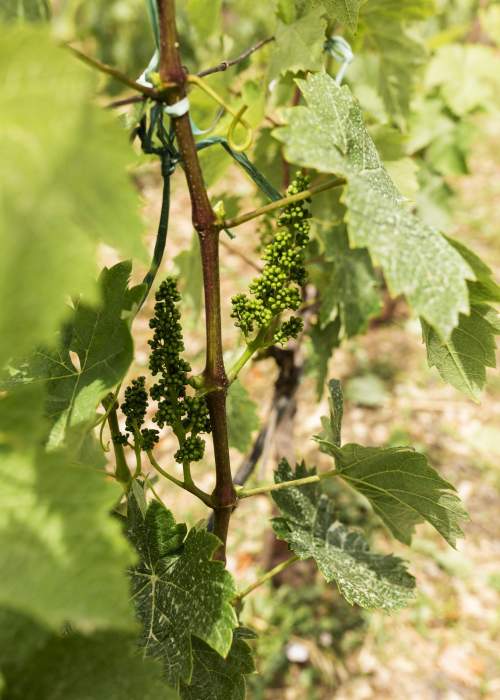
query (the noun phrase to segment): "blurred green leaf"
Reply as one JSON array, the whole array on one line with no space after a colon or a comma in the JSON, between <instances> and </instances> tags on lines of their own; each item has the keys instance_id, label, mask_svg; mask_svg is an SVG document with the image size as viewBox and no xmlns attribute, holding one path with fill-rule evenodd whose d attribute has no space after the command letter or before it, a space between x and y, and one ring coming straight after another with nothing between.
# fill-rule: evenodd
<instances>
[{"instance_id":1,"label":"blurred green leaf","mask_svg":"<svg viewBox=\"0 0 500 700\"><path fill-rule=\"evenodd\" d=\"M243 453L247 451L251 444L252 433L259 428L260 423L256 404L250 397L246 389L239 380L235 380L230 386L227 397L227 412L229 444Z\"/></svg>"},{"instance_id":2,"label":"blurred green leaf","mask_svg":"<svg viewBox=\"0 0 500 700\"><path fill-rule=\"evenodd\" d=\"M0 97L0 127L3 134L0 162L2 221L0 225L0 292L2 299L0 315L0 333L2 337L1 365L13 354L20 356L30 351L35 344L48 340L66 314L66 301L70 295L94 292L95 255L98 242L103 241L133 255L143 255L138 196L126 174L129 152L126 136L112 116L92 104L96 84L90 70L52 42L47 30L30 27L3 28L0 44L0 79L3 85Z\"/></svg>"},{"instance_id":3,"label":"blurred green leaf","mask_svg":"<svg viewBox=\"0 0 500 700\"><path fill-rule=\"evenodd\" d=\"M290 24L286 24L278 20L278 23L275 34L276 39L273 43L273 49L269 71L272 78L289 71L295 73L299 71L319 70L323 63L326 22L322 17L324 11L319 8L313 8L308 14Z\"/></svg>"}]
</instances>

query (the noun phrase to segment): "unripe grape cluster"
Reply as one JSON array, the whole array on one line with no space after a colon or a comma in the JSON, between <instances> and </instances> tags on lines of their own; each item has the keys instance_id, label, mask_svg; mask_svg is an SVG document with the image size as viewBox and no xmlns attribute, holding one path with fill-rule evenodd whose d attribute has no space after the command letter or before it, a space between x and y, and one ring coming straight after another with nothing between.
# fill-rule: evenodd
<instances>
[{"instance_id":1,"label":"unripe grape cluster","mask_svg":"<svg viewBox=\"0 0 500 700\"><path fill-rule=\"evenodd\" d=\"M153 338L148 341L151 348L149 364L152 376L160 376L150 390L150 397L157 402L157 410L153 420L161 429L166 425L172 427L179 441L179 448L174 457L180 463L198 461L203 457L205 444L199 433L206 433L211 431L210 420L206 400L202 397L185 395L188 382L188 374L191 370L190 364L182 358L181 353L185 350L179 311L176 304L181 300L174 277L168 277L161 284L155 296L154 315L149 324L154 331Z\"/></svg>"},{"instance_id":2,"label":"unripe grape cluster","mask_svg":"<svg viewBox=\"0 0 500 700\"><path fill-rule=\"evenodd\" d=\"M238 294L232 298L232 317L247 337L256 330L269 327L274 319L287 310L295 311L299 308L301 301L300 287L306 282L306 272L304 263L306 246L309 240L309 198L286 206L278 219L277 231L272 241L266 246L262 257L265 263L261 276L253 280L249 288L250 295ZM292 337L296 337L302 328L302 320L293 316L282 324L274 334L273 342L284 344ZM287 195L293 195L308 189L309 179L302 174L298 174L287 190Z\"/></svg>"},{"instance_id":3,"label":"unripe grape cluster","mask_svg":"<svg viewBox=\"0 0 500 700\"><path fill-rule=\"evenodd\" d=\"M145 385L145 376L140 376L132 381L125 391L125 399L121 406L122 411L126 417L126 434L134 436L135 441L138 441L142 449L146 450L150 450L159 439L159 431L155 429L144 429L142 428L147 410L148 402L148 395ZM127 435L121 435L114 439L122 444L126 444L128 440Z\"/></svg>"}]
</instances>

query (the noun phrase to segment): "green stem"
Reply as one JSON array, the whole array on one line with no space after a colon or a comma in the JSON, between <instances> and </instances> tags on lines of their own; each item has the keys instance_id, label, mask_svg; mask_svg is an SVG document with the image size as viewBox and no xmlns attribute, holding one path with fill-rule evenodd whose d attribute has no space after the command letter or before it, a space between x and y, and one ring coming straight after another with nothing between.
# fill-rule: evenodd
<instances>
[{"instance_id":1,"label":"green stem","mask_svg":"<svg viewBox=\"0 0 500 700\"><path fill-rule=\"evenodd\" d=\"M267 572L244 590L237 594L235 601L239 601L241 600L254 590L293 564L299 560L299 557L295 555L279 564Z\"/></svg>"},{"instance_id":2,"label":"green stem","mask_svg":"<svg viewBox=\"0 0 500 700\"><path fill-rule=\"evenodd\" d=\"M268 329L265 328L260 330L254 340L247 344L245 349L240 356L231 367L228 372L228 380L230 384L234 382L241 370L257 351L266 346L264 340Z\"/></svg>"},{"instance_id":3,"label":"green stem","mask_svg":"<svg viewBox=\"0 0 500 700\"><path fill-rule=\"evenodd\" d=\"M117 69L113 67L103 63L97 59L89 56L74 47L68 45L67 48L81 61L101 72L111 76L123 84L153 99L157 99L160 97L160 93L155 89L138 83ZM164 87L168 87L166 84Z\"/></svg>"},{"instance_id":4,"label":"green stem","mask_svg":"<svg viewBox=\"0 0 500 700\"><path fill-rule=\"evenodd\" d=\"M191 493L201 500L206 505L209 507L213 507L213 500L211 496L200 489L191 481L191 483L187 483L178 479L164 470L158 463L154 457L152 451L148 450L147 453L150 463L156 471L167 479L181 488Z\"/></svg>"},{"instance_id":5,"label":"green stem","mask_svg":"<svg viewBox=\"0 0 500 700\"><path fill-rule=\"evenodd\" d=\"M269 204L242 215L225 221L220 226L220 228L233 228L265 214L269 213L277 209L283 208L292 203L304 200L326 190L342 186L346 183L345 178L335 178L335 179L313 186L308 189L293 195L290 195L278 200L274 201Z\"/></svg>"},{"instance_id":6,"label":"green stem","mask_svg":"<svg viewBox=\"0 0 500 700\"><path fill-rule=\"evenodd\" d=\"M252 489L241 489L236 492L239 499L246 498L275 491L293 487L298 487L313 483L318 483L323 479L342 475L338 470L332 470L323 473L295 480L270 484Z\"/></svg>"},{"instance_id":7,"label":"green stem","mask_svg":"<svg viewBox=\"0 0 500 700\"><path fill-rule=\"evenodd\" d=\"M118 405L113 394L109 394L102 402L107 414L107 419L111 435L115 459L115 475L117 480L121 483L129 485L131 478L130 471L126 461L124 449L122 444L115 442L114 438L120 434L120 432L117 415L117 411Z\"/></svg>"}]
</instances>

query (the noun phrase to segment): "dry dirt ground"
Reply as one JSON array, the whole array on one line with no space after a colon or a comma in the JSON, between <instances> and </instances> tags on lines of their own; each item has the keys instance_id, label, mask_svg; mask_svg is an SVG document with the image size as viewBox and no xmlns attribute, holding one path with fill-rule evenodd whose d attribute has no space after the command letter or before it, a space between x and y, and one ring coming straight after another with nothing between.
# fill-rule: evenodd
<instances>
[{"instance_id":1,"label":"dry dirt ground","mask_svg":"<svg viewBox=\"0 0 500 700\"><path fill-rule=\"evenodd\" d=\"M294 647L273 648L279 671L269 675L267 691L252 683L251 698L270 700L450 700L500 697L500 377L493 371L481 405L476 405L442 383L436 373L428 370L418 327L403 311L390 325L374 327L366 337L352 341L333 357L330 374L351 385L351 400L346 402L344 440L374 445L411 443L428 454L434 466L455 484L471 516L457 550L452 550L428 527L419 528L413 549L391 544L382 531L376 531L377 545L408 559L419 588L414 604L393 617L377 613L362 616L362 628L350 636L355 640L340 652L330 632L318 634L303 621L290 632ZM459 201L455 211L456 235L477 249L498 272L500 265L500 237L496 214L500 207L500 135L489 126L484 142L477 145L469 176L458 181ZM271 507L266 497L244 501L233 516L228 565L243 586L258 575ZM293 448L297 456L321 467L328 466L310 439L320 428L320 417L328 412L325 400L317 403L312 379L305 378L299 391ZM222 248L222 260L225 342L229 357L238 339L228 316L229 297L251 278L255 272L238 256ZM174 195L165 272L172 270L174 255L190 244L192 232L181 173L174 175ZM269 620L278 591L265 587L249 597L244 619L262 636L279 634L279 626ZM263 420L268 410L275 370L271 360L251 365L242 379L257 403ZM192 523L204 516L204 510L183 493L175 493L169 484L161 484L158 491L177 516ZM159 183L156 166L146 166L139 178L145 199L146 216L153 232L159 211ZM195 368L201 368L203 320L188 312L187 346ZM151 312L151 303L136 321L137 345L135 374L147 365L148 316ZM375 406L362 406L352 378L368 376ZM328 615L338 614L321 591L310 604L312 617L322 605L321 625L328 627ZM233 246L249 253L256 233L251 224L240 228ZM241 176L230 178L231 192L241 195L245 208L252 208L249 185ZM196 479L208 490L212 481L211 451L195 470ZM167 436L159 447L160 463L172 466L172 442ZM272 453L257 469L255 481L269 481L273 465ZM260 646L259 668L267 669L266 647ZM238 465L243 456L233 451L233 464ZM361 393L368 391L362 382Z\"/></svg>"}]
</instances>

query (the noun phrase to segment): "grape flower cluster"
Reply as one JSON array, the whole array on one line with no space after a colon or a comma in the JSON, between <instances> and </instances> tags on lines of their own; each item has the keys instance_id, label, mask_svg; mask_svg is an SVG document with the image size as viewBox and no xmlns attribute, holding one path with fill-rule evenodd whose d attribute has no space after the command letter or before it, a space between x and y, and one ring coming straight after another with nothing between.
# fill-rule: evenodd
<instances>
[{"instance_id":1,"label":"grape flower cluster","mask_svg":"<svg viewBox=\"0 0 500 700\"><path fill-rule=\"evenodd\" d=\"M180 356L185 349L180 318L180 313L177 307L180 298L175 278L168 277L161 284L155 296L154 315L149 324L154 331L153 338L148 341L151 348L149 367L153 376L159 377L150 390L150 397L157 402L157 410L153 420L161 429L166 425L172 428L179 442L179 448L174 456L178 463L198 461L203 457L205 444L199 434L210 432L211 428L207 404L204 397L190 396L185 393L188 382L188 374L191 370L191 365Z\"/></svg>"},{"instance_id":2,"label":"grape flower cluster","mask_svg":"<svg viewBox=\"0 0 500 700\"><path fill-rule=\"evenodd\" d=\"M232 316L235 320L235 325L239 327L247 338L256 330L269 328L274 320L287 310L295 311L299 308L301 301L300 287L306 282L306 271L304 263L306 246L309 240L310 216L308 205L311 200L305 199L286 206L279 217L277 230L271 242L265 247L262 257L265 263L261 276L253 280L249 288L250 295L238 294L232 298ZM278 327L274 334L272 342L284 344L291 338L297 337L303 326L302 319L292 316ZM299 173L287 190L287 195L294 195L307 189L309 185L308 177Z\"/></svg>"},{"instance_id":3,"label":"grape flower cluster","mask_svg":"<svg viewBox=\"0 0 500 700\"><path fill-rule=\"evenodd\" d=\"M151 348L149 367L153 376L159 377L150 389L149 395L157 404L157 410L152 420L161 428L168 426L172 428L179 442L179 448L174 457L180 463L198 461L203 457L205 445L204 440L198 435L211 431L210 420L206 400L202 397L187 395L188 374L191 370L190 364L181 357L184 347L180 315L177 305L180 299L175 279L169 276L161 284L155 296L154 314L149 323L150 327L154 330L153 338L148 341ZM151 450L159 438L159 429L142 428L147 411L148 395L145 384L145 377L141 376L133 380L125 392L125 399L121 407L126 417L126 433L132 434L143 450ZM119 435L114 440L127 444L127 435Z\"/></svg>"}]
</instances>

